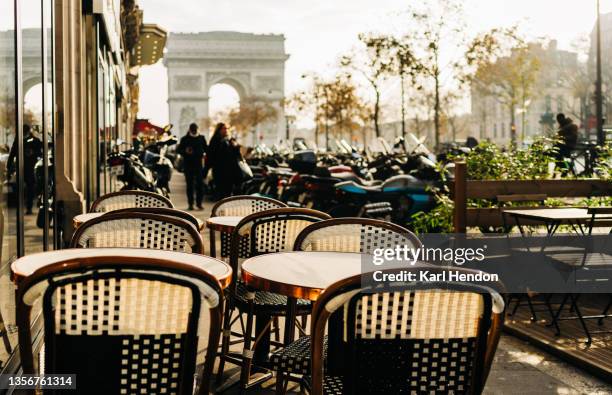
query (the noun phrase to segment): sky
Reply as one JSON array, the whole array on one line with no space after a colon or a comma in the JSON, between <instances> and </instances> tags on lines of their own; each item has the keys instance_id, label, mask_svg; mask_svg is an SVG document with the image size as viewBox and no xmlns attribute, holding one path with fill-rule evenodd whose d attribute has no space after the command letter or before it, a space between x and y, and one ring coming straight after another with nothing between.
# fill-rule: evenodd
<instances>
[{"instance_id":1,"label":"sky","mask_svg":"<svg viewBox=\"0 0 612 395\"><path fill-rule=\"evenodd\" d=\"M412 4L417 4L427 0L222 0L139 0L139 4L144 13L144 23L156 23L170 32L231 31L284 34L286 38L286 52L291 56L286 64L285 77L285 94L289 95L305 84L301 76L306 72L329 72L341 54L358 45L357 33L373 31L398 31L402 29L402 11ZM557 39L560 48L569 49L577 38L588 35L593 27L596 17L595 0L464 0L468 36L472 36L498 26L510 26L519 22L529 38L545 37ZM158 124L168 123L166 68L160 63L140 69L140 107L139 116ZM237 94L226 86L214 86L209 93L212 113L238 101ZM602 1L601 12L612 12L612 1ZM390 95L395 87L391 86L386 93Z\"/></svg>"}]
</instances>

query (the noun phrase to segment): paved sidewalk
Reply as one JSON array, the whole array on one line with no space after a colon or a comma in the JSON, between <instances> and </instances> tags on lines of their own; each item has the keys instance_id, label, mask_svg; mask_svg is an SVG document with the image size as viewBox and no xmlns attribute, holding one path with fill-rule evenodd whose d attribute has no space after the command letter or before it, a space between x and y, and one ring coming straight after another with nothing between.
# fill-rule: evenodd
<instances>
[{"instance_id":1,"label":"paved sidewalk","mask_svg":"<svg viewBox=\"0 0 612 395\"><path fill-rule=\"evenodd\" d=\"M507 335L502 336L484 393L489 394L606 394L612 394L612 386L551 355L545 353L523 341ZM184 177L181 173L175 172L171 184L171 198L176 207L183 210L187 208ZM270 379L263 387L251 390L247 393L258 394L274 394L274 381ZM190 212L195 216L204 220L209 217L213 203L207 200L204 205L204 210ZM229 365L226 371L226 377L239 372L235 366ZM229 394L235 394L240 393L235 386L224 393ZM290 389L291 393L298 393L300 389L295 387ZM206 249L208 249L207 232L204 232ZM200 351L200 357L204 354Z\"/></svg>"}]
</instances>

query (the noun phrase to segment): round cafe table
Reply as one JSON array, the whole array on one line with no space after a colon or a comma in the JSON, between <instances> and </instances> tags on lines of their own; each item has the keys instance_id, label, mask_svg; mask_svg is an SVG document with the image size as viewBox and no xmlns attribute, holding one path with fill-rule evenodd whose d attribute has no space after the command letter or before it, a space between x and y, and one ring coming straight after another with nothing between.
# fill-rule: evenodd
<instances>
[{"instance_id":1,"label":"round cafe table","mask_svg":"<svg viewBox=\"0 0 612 395\"><path fill-rule=\"evenodd\" d=\"M206 222L206 227L208 227L210 231L210 235L209 239L210 243L210 256L216 257L215 232L217 231L228 235L232 233L234 229L238 224L245 216L217 216L215 217L210 217Z\"/></svg>"},{"instance_id":2,"label":"round cafe table","mask_svg":"<svg viewBox=\"0 0 612 395\"><path fill-rule=\"evenodd\" d=\"M77 215L73 217L73 227L75 230L79 228L83 223L95 218L97 218L106 213L103 212L94 212L90 213L86 213Z\"/></svg>"},{"instance_id":3,"label":"round cafe table","mask_svg":"<svg viewBox=\"0 0 612 395\"><path fill-rule=\"evenodd\" d=\"M241 272L244 283L253 288L280 294L295 299L299 298L316 301L321 292L334 283L341 280L361 273L361 260L369 256L358 253L334 252L303 252L299 251L265 254L250 258L243 262Z\"/></svg>"},{"instance_id":4,"label":"round cafe table","mask_svg":"<svg viewBox=\"0 0 612 395\"><path fill-rule=\"evenodd\" d=\"M287 296L287 309L283 342L288 346L294 339L294 325L286 324L296 321L296 306L298 298L316 301L320 294L328 287L338 281L361 273L362 265L362 259L372 259L371 256L358 253L332 252L285 252L279 253L266 254L246 259L243 263L241 269L241 278L247 286L257 289L276 293ZM262 341L259 348L255 353L255 360L263 360L268 352L269 345ZM331 348L335 349L336 345L329 344Z\"/></svg>"},{"instance_id":5,"label":"round cafe table","mask_svg":"<svg viewBox=\"0 0 612 395\"><path fill-rule=\"evenodd\" d=\"M59 262L69 261L73 260L77 261L82 260L85 266L87 258L103 256L114 257L118 260L122 258L138 257L140 258L144 257L190 265L203 269L215 277L224 289L230 284L232 271L231 267L223 261L204 255L162 250L131 248L94 248L90 249L78 248L31 254L18 259L11 264L11 268L13 276L13 281L18 285L21 280L30 275L40 268Z\"/></svg>"}]
</instances>

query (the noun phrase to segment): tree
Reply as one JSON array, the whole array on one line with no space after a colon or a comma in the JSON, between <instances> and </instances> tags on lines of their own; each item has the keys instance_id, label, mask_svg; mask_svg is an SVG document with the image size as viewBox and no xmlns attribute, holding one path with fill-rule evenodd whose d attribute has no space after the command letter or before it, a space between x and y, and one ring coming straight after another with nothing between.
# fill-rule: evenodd
<instances>
[{"instance_id":1,"label":"tree","mask_svg":"<svg viewBox=\"0 0 612 395\"><path fill-rule=\"evenodd\" d=\"M559 77L559 85L570 89L573 97L578 99L578 109L575 102L567 102L565 106L568 110L567 112L573 117L580 120L580 123L586 127L590 113L590 97L592 92L594 77L590 74L587 62L583 62L577 58L577 64L573 67L562 66L557 68L557 72ZM582 37L572 42L572 50L580 56L586 57L588 52L589 42L588 37Z\"/></svg>"},{"instance_id":2,"label":"tree","mask_svg":"<svg viewBox=\"0 0 612 395\"><path fill-rule=\"evenodd\" d=\"M379 127L381 104L381 85L383 80L387 78L392 69L392 63L391 59L385 56L385 48L379 45L369 46L367 44L372 38L370 35L360 34L359 39L366 47L366 51L362 52L355 52L341 57L340 66L357 71L364 77L371 87L374 92L374 104L373 119L376 136L380 138L380 125Z\"/></svg>"},{"instance_id":3,"label":"tree","mask_svg":"<svg viewBox=\"0 0 612 395\"><path fill-rule=\"evenodd\" d=\"M322 85L325 92L324 96L327 99L323 102L324 112L327 115L328 119L334 127L336 133L334 133L337 137L341 137L346 133L352 141L354 133L359 127L358 121L362 110L365 104L357 94L357 88L353 82L350 74L344 73L338 73L334 79L327 82Z\"/></svg>"},{"instance_id":4,"label":"tree","mask_svg":"<svg viewBox=\"0 0 612 395\"><path fill-rule=\"evenodd\" d=\"M253 145L257 144L257 130L260 125L266 122L271 121L276 119L278 115L278 110L269 100L256 96L250 96L241 100L238 108L232 109L229 113L229 120L231 125L238 131L245 135L249 132L253 132Z\"/></svg>"},{"instance_id":5,"label":"tree","mask_svg":"<svg viewBox=\"0 0 612 395\"><path fill-rule=\"evenodd\" d=\"M315 141L318 141L318 134L321 129L325 129L326 141L326 147L329 148L329 139L330 133L340 137L345 133L352 139L356 130L361 128L360 122L362 118L361 114L367 105L357 93L357 88L350 74L345 72L339 72L331 79L325 79L316 74L309 75L312 79L312 85L305 90L294 93L286 102L286 106L295 114L305 114L314 118L315 126Z\"/></svg>"},{"instance_id":6,"label":"tree","mask_svg":"<svg viewBox=\"0 0 612 395\"><path fill-rule=\"evenodd\" d=\"M465 76L468 81L486 96L493 97L509 111L511 136L512 142L516 142L516 111L518 107L524 108L526 104L534 95L534 91L540 66L540 62L535 53L536 46L528 44L516 34L516 27L507 29L493 29L475 38L468 47L465 56L466 64L472 71Z\"/></svg>"},{"instance_id":7,"label":"tree","mask_svg":"<svg viewBox=\"0 0 612 395\"><path fill-rule=\"evenodd\" d=\"M365 43L366 47L373 50L376 54L389 60L389 64L384 68L388 73L399 76L400 82L401 108L402 135L405 139L406 134L405 87L406 78L411 78L413 85L415 84L415 78L420 69L420 64L416 58L411 43L411 36L396 37L389 35L377 35L371 34L360 36L361 40Z\"/></svg>"},{"instance_id":8,"label":"tree","mask_svg":"<svg viewBox=\"0 0 612 395\"><path fill-rule=\"evenodd\" d=\"M413 7L409 9L407 25L412 27L408 36L412 41L413 52L418 63L417 76L422 81L421 88L425 89L429 88L433 90L433 106L432 110L434 117L435 144L438 148L440 141L442 108L442 90L445 73L453 71L453 66L457 66L458 62L452 60L446 64L446 58L453 58L451 54L442 53L442 44L445 43L444 48L453 51L456 47L464 45L463 34L465 30L463 12L460 3L454 0L436 0L429 3L431 7L425 8Z\"/></svg>"}]
</instances>

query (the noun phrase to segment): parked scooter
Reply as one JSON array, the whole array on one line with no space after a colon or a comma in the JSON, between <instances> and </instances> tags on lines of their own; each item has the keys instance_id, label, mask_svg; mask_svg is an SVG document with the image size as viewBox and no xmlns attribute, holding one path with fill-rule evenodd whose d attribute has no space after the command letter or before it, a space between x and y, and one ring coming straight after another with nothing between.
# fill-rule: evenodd
<instances>
[{"instance_id":1,"label":"parked scooter","mask_svg":"<svg viewBox=\"0 0 612 395\"><path fill-rule=\"evenodd\" d=\"M164 196L169 196L170 190L169 182L170 182L174 168L173 163L166 155L168 148L177 144L177 139L175 136L168 133L166 136L150 146L146 147L142 155L142 161L147 168L153 172L153 177L155 178L156 186ZM168 132L171 125L166 127Z\"/></svg>"},{"instance_id":2,"label":"parked scooter","mask_svg":"<svg viewBox=\"0 0 612 395\"><path fill-rule=\"evenodd\" d=\"M151 170L147 168L133 151L130 149L128 150L111 153L107 159L107 163L111 176L116 176L118 180L123 183L121 190L131 190L135 189L154 192L163 194L163 191L157 187L155 179ZM118 139L116 146L118 147L126 143Z\"/></svg>"}]
</instances>

